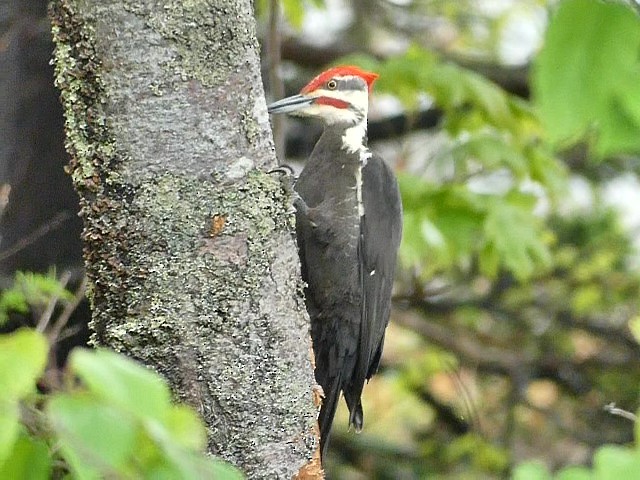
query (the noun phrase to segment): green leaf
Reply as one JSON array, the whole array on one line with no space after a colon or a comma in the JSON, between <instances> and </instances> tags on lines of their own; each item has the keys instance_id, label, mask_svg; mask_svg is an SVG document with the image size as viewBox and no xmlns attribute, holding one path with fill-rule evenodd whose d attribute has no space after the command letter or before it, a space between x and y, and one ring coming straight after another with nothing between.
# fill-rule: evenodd
<instances>
[{"instance_id":1,"label":"green leaf","mask_svg":"<svg viewBox=\"0 0 640 480\"><path fill-rule=\"evenodd\" d=\"M51 476L51 461L47 445L42 441L38 439L29 437L23 430L17 440L10 455L4 464L0 466L0 478L9 479L48 480Z\"/></svg>"},{"instance_id":2,"label":"green leaf","mask_svg":"<svg viewBox=\"0 0 640 480\"><path fill-rule=\"evenodd\" d=\"M486 243L484 247L481 250L479 256L479 270L485 275L490 278L494 278L499 274L500 260L500 254L494 244L490 243Z\"/></svg>"},{"instance_id":3,"label":"green leaf","mask_svg":"<svg viewBox=\"0 0 640 480\"><path fill-rule=\"evenodd\" d=\"M232 467L205 457L198 453L206 446L206 432L196 413L185 405L171 406L168 387L159 375L116 353L104 350L94 351L74 350L69 360L70 370L78 376L87 387L87 391L80 394L56 396L50 403L48 410L51 421L60 437L63 455L79 478L102 478L106 476L139 476L159 479L188 478L242 478L241 474Z\"/></svg>"},{"instance_id":4,"label":"green leaf","mask_svg":"<svg viewBox=\"0 0 640 480\"><path fill-rule=\"evenodd\" d=\"M18 402L15 400L7 398L0 398L0 464L1 466L10 455L19 431L19 413Z\"/></svg>"},{"instance_id":5,"label":"green leaf","mask_svg":"<svg viewBox=\"0 0 640 480\"><path fill-rule=\"evenodd\" d=\"M601 285L588 283L584 285L576 286L574 291L572 293L570 300L571 309L578 315L582 316L587 315L591 312L595 311L602 301L602 296L603 294Z\"/></svg>"},{"instance_id":6,"label":"green leaf","mask_svg":"<svg viewBox=\"0 0 640 480\"><path fill-rule=\"evenodd\" d=\"M458 206L449 204L449 208L437 210L437 215L433 219L433 223L438 230L443 235L452 254L455 257L467 255L473 251L477 245L477 235L481 228L483 215L463 205Z\"/></svg>"},{"instance_id":7,"label":"green leaf","mask_svg":"<svg viewBox=\"0 0 640 480\"><path fill-rule=\"evenodd\" d=\"M29 311L29 306L24 295L21 291L20 291L13 288L3 291L0 297L0 325L5 324L9 317L8 314L13 311L24 314Z\"/></svg>"},{"instance_id":8,"label":"green leaf","mask_svg":"<svg viewBox=\"0 0 640 480\"><path fill-rule=\"evenodd\" d=\"M405 212L403 241L400 252L403 263L408 264L415 263L425 266L425 275L447 268L473 253L480 245L479 237L484 219L483 203L479 196L469 192L465 187L453 186L442 187L431 185L415 177L401 176L400 180Z\"/></svg>"},{"instance_id":9,"label":"green leaf","mask_svg":"<svg viewBox=\"0 0 640 480\"><path fill-rule=\"evenodd\" d=\"M383 63L378 62L374 57L363 55L351 55L340 59L336 64L354 64L364 69L377 72L380 76L375 85L376 91L389 93L394 95L409 109L415 108L419 93L424 92L428 80L429 72L433 65L435 58L429 52L411 46L404 56L393 57Z\"/></svg>"},{"instance_id":10,"label":"green leaf","mask_svg":"<svg viewBox=\"0 0 640 480\"><path fill-rule=\"evenodd\" d=\"M511 114L507 94L499 87L485 78L475 73L470 73L465 77L468 96L473 99L480 109L485 112L491 122L496 125L508 125L511 121Z\"/></svg>"},{"instance_id":11,"label":"green leaf","mask_svg":"<svg viewBox=\"0 0 640 480\"><path fill-rule=\"evenodd\" d=\"M241 471L227 463L217 459L211 459L199 457L190 452L175 449L171 449L165 453L171 462L171 467L177 474L168 478L182 478L186 479L199 478L209 478L218 480L242 480L244 476Z\"/></svg>"},{"instance_id":12,"label":"green leaf","mask_svg":"<svg viewBox=\"0 0 640 480\"><path fill-rule=\"evenodd\" d=\"M544 45L535 65L533 76L533 95L550 140L557 144L570 143L585 135L589 129L594 128L599 134L595 140L595 151L602 156L625 152L640 152L640 84L638 80L640 43L640 20L632 9L618 2L602 2L591 0L567 0L561 3L548 28Z\"/></svg>"},{"instance_id":13,"label":"green leaf","mask_svg":"<svg viewBox=\"0 0 640 480\"><path fill-rule=\"evenodd\" d=\"M21 329L13 333L0 336L0 398L0 465L9 454L18 434L19 416L18 400L35 391L38 378L42 375L47 361L48 347L45 338L34 330Z\"/></svg>"},{"instance_id":14,"label":"green leaf","mask_svg":"<svg viewBox=\"0 0 640 480\"><path fill-rule=\"evenodd\" d=\"M525 149L525 155L529 162L529 174L532 180L536 181L543 185L552 196L557 196L566 191L568 175L566 166L544 148L527 146Z\"/></svg>"},{"instance_id":15,"label":"green leaf","mask_svg":"<svg viewBox=\"0 0 640 480\"><path fill-rule=\"evenodd\" d=\"M471 192L466 186L452 185L442 186L430 185L415 177L399 176L405 211L405 233L400 252L403 263L423 265L427 275L463 263L473 255L478 255L482 274L492 277L497 274L500 266L509 270L520 280L527 279L537 271L548 268L551 263L551 255L545 239L542 221L532 213L537 201L535 196L522 193L516 190L511 191L506 195L488 195Z\"/></svg>"},{"instance_id":16,"label":"green leaf","mask_svg":"<svg viewBox=\"0 0 640 480\"><path fill-rule=\"evenodd\" d=\"M508 464L508 454L504 449L485 441L478 434L472 433L468 433L451 441L448 450L448 460L453 463L458 463L462 461L469 460L481 471L503 472Z\"/></svg>"},{"instance_id":17,"label":"green leaf","mask_svg":"<svg viewBox=\"0 0 640 480\"><path fill-rule=\"evenodd\" d=\"M608 445L599 449L594 456L594 476L599 480L635 480L640 478L640 452L618 446Z\"/></svg>"},{"instance_id":18,"label":"green leaf","mask_svg":"<svg viewBox=\"0 0 640 480\"><path fill-rule=\"evenodd\" d=\"M294 28L299 29L302 27L305 12L303 2L302 0L283 0L283 9L285 17Z\"/></svg>"},{"instance_id":19,"label":"green leaf","mask_svg":"<svg viewBox=\"0 0 640 480\"><path fill-rule=\"evenodd\" d=\"M551 480L552 477L545 465L540 462L535 461L533 462L528 462L518 465L514 470L512 477L513 480Z\"/></svg>"},{"instance_id":20,"label":"green leaf","mask_svg":"<svg viewBox=\"0 0 640 480\"><path fill-rule=\"evenodd\" d=\"M629 320L628 325L629 329L631 332L634 338L637 343L640 343L640 315L636 315L636 316ZM638 438L636 442L640 444L640 438Z\"/></svg>"},{"instance_id":21,"label":"green leaf","mask_svg":"<svg viewBox=\"0 0 640 480\"><path fill-rule=\"evenodd\" d=\"M629 115L635 124L640 124L640 88L636 88L637 76L640 72L638 71L632 81L625 90L626 94L626 102L623 102L618 99L618 107L628 115Z\"/></svg>"},{"instance_id":22,"label":"green leaf","mask_svg":"<svg viewBox=\"0 0 640 480\"><path fill-rule=\"evenodd\" d=\"M13 311L21 313L28 313L30 306L41 306L46 304L53 298L68 301L72 299L73 295L65 289L55 276L55 270L45 274L29 272L16 272L14 283L10 289L4 290L0 296L0 324L5 323L8 318L8 314Z\"/></svg>"},{"instance_id":23,"label":"green leaf","mask_svg":"<svg viewBox=\"0 0 640 480\"><path fill-rule=\"evenodd\" d=\"M186 448L196 451L204 450L206 446L206 431L200 419L192 409L185 405L178 405L171 408L165 421L165 424L173 441L177 444L181 445Z\"/></svg>"},{"instance_id":24,"label":"green leaf","mask_svg":"<svg viewBox=\"0 0 640 480\"><path fill-rule=\"evenodd\" d=\"M117 474L124 477L129 471L127 465L130 458L136 451L134 447L136 443L137 429L132 420L115 407L103 404L90 396L82 395L59 394L50 400L47 409L47 416L59 439L63 456L79 478L97 478L112 477Z\"/></svg>"},{"instance_id":25,"label":"green leaf","mask_svg":"<svg viewBox=\"0 0 640 480\"><path fill-rule=\"evenodd\" d=\"M217 478L233 480L243 478L241 473L233 467L216 460L200 457L192 450L183 447L174 437L174 431L170 431L166 426L156 421L147 421L146 430L150 437L163 453L162 464L156 467L158 473L153 475L168 479L175 478ZM182 417L184 413L176 414Z\"/></svg>"},{"instance_id":26,"label":"green leaf","mask_svg":"<svg viewBox=\"0 0 640 480\"><path fill-rule=\"evenodd\" d=\"M636 450L640 451L640 421L638 420L640 417L640 409L635 412L636 416L636 419L634 423L634 436L636 448ZM633 333L635 339L638 341L638 339L635 335L637 334Z\"/></svg>"},{"instance_id":27,"label":"green leaf","mask_svg":"<svg viewBox=\"0 0 640 480\"><path fill-rule=\"evenodd\" d=\"M163 419L170 407L170 392L164 381L159 375L143 366L117 353L105 350L90 351L83 349L77 349L72 352L69 360L70 370L80 378L91 392L100 398L142 418L149 417L159 419Z\"/></svg>"},{"instance_id":28,"label":"green leaf","mask_svg":"<svg viewBox=\"0 0 640 480\"><path fill-rule=\"evenodd\" d=\"M593 476L591 472L586 468L581 466L572 466L563 469L555 475L554 480L593 480Z\"/></svg>"},{"instance_id":29,"label":"green leaf","mask_svg":"<svg viewBox=\"0 0 640 480\"><path fill-rule=\"evenodd\" d=\"M63 300L73 300L73 295L69 291L65 289L55 276L55 270L45 274L30 272L17 272L13 289L18 289L23 293L28 303L32 305L46 304L52 297L57 297Z\"/></svg>"},{"instance_id":30,"label":"green leaf","mask_svg":"<svg viewBox=\"0 0 640 480\"><path fill-rule=\"evenodd\" d=\"M473 159L488 168L495 170L501 167L507 167L518 177L524 177L528 172L528 167L527 160L518 149L514 147L508 139L494 131L485 131L472 136L463 137L463 139L456 142L450 153L456 163L467 162Z\"/></svg>"},{"instance_id":31,"label":"green leaf","mask_svg":"<svg viewBox=\"0 0 640 480\"><path fill-rule=\"evenodd\" d=\"M42 374L46 365L48 350L47 342L42 335L33 330L27 329L21 329L11 334L0 336L0 364L2 368L0 372L0 399L18 399L35 390L36 381Z\"/></svg>"},{"instance_id":32,"label":"green leaf","mask_svg":"<svg viewBox=\"0 0 640 480\"><path fill-rule=\"evenodd\" d=\"M221 480L242 480L245 478L242 472L236 468L232 465L223 461L216 459L212 459L212 466L211 470L212 474L211 478L215 478Z\"/></svg>"},{"instance_id":33,"label":"green leaf","mask_svg":"<svg viewBox=\"0 0 640 480\"><path fill-rule=\"evenodd\" d=\"M542 240L536 226L540 222L532 213L531 203L534 199L518 193L513 193L503 200L496 199L488 210L484 231L488 242L493 244L505 266L520 280L528 279L538 269L547 268L551 263L551 256L548 248Z\"/></svg>"},{"instance_id":34,"label":"green leaf","mask_svg":"<svg viewBox=\"0 0 640 480\"><path fill-rule=\"evenodd\" d=\"M603 116L598 124L600 133L595 143L595 152L599 157L604 157L610 154L640 152L640 122L629 114L622 103L620 97L612 100L612 107Z\"/></svg>"}]
</instances>

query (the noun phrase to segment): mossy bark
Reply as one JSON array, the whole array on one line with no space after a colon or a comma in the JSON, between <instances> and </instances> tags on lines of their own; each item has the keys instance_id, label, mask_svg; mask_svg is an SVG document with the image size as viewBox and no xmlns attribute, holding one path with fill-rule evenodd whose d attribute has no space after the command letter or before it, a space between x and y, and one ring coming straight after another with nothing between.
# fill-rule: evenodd
<instances>
[{"instance_id":1,"label":"mossy bark","mask_svg":"<svg viewBox=\"0 0 640 480\"><path fill-rule=\"evenodd\" d=\"M165 374L177 395L197 408L208 425L210 451L231 461L253 478L289 478L311 457L314 444L314 408L311 401L312 371L309 355L308 325L302 297L290 202L276 178L265 173L275 162L259 68L253 16L249 0L136 1L56 0L51 7L55 49L56 78L65 111L67 149L73 158L68 168L81 199L81 214L84 221L85 261L92 286L94 342L124 352Z\"/></svg>"}]
</instances>

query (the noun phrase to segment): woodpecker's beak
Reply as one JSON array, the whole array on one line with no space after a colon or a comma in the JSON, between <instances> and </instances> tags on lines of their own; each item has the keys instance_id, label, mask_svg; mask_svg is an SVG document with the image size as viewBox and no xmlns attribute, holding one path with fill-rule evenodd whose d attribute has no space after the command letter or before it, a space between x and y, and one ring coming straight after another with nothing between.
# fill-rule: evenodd
<instances>
[{"instance_id":1,"label":"woodpecker's beak","mask_svg":"<svg viewBox=\"0 0 640 480\"><path fill-rule=\"evenodd\" d=\"M314 99L303 95L298 94L280 100L273 103L268 106L268 114L283 113L288 113L296 111L301 109L310 105L314 102Z\"/></svg>"}]
</instances>

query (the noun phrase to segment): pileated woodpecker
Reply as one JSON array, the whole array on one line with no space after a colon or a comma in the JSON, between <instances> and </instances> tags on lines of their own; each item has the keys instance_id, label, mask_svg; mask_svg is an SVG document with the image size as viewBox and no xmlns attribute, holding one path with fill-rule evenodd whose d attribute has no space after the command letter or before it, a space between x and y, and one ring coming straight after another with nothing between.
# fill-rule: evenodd
<instances>
[{"instance_id":1,"label":"pileated woodpecker","mask_svg":"<svg viewBox=\"0 0 640 480\"><path fill-rule=\"evenodd\" d=\"M396 178L384 161L367 148L367 126L368 96L378 75L350 66L342 66L325 71L309 82L298 94L273 103L268 108L269 113L289 113L297 116L318 118L324 122L324 131L295 184L296 231L303 278L307 285L305 292L306 305L311 321L311 333L315 358L315 377L325 396L319 415L322 458L324 454L341 390L350 412L349 425L360 431L363 425L361 397L365 381L371 378L378 368L390 313L392 284L402 229L402 207Z\"/></svg>"}]
</instances>

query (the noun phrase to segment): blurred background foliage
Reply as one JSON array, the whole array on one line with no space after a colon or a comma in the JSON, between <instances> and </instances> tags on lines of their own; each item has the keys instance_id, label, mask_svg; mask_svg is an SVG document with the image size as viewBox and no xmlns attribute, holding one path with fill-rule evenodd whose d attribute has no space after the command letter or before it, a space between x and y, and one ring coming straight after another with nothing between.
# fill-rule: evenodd
<instances>
[{"instance_id":1,"label":"blurred background foliage","mask_svg":"<svg viewBox=\"0 0 640 480\"><path fill-rule=\"evenodd\" d=\"M380 73L370 108L369 142L399 173L405 212L404 234L392 316L381 371L364 390L365 429L359 436L346 431L347 417L343 410L336 419L327 468L329 479L500 478L539 479L572 464L594 467L563 470L556 478L640 478L640 456L622 446L633 443L635 423L625 411L638 409L640 349L629 326L638 316L639 290L640 162L640 23L635 2L512 0L256 0L265 82L272 99L296 92L313 76L330 64L353 63ZM291 118L273 125L281 162L305 161L321 128Z\"/></svg>"},{"instance_id":2,"label":"blurred background foliage","mask_svg":"<svg viewBox=\"0 0 640 480\"><path fill-rule=\"evenodd\" d=\"M369 142L399 173L404 202L405 227L392 316L381 371L364 390L365 428L360 436L346 430L346 412L339 412L327 465L329 479L505 478L558 479L640 479L640 450L633 445L640 376L639 318L640 136L640 28L637 1L555 0L255 0L266 88L272 100L295 92L328 64L355 63L380 73L370 108ZM0 155L16 160L0 168L0 224L5 248L0 253L0 329L15 330L17 311L38 331L4 336L0 355L6 358L0 384L22 385L19 390L0 389L8 402L0 414L0 478L16 478L26 472L2 468L32 468L29 478L49 478L52 471L87 468L71 444L45 452L42 439L58 438L74 424L72 407L80 398L98 418L102 409L120 409L132 420L120 439L105 443L93 428L77 432L111 474L140 475L157 470L177 472L201 445L201 426L185 412L178 423L170 412L183 411L165 401L165 386L148 398L163 405L162 433L168 431L175 441L168 444L145 429L146 414L87 381L76 385L54 372L73 345L86 342L84 291L76 197L61 168L68 160L62 141L62 114L51 80L51 40L45 0L30 0L15 11L0 9L0 60L7 68L0 82L21 86L17 91L0 87ZM274 117L275 142L281 160L300 165L309 154L320 132L320 125ZM144 375L137 368L103 356L98 363L120 369L122 375L101 379L115 389L130 376ZM79 353L72 368L78 377L102 378L89 357ZM131 464L131 431L136 431L136 447L152 453L147 464ZM19 268L43 272L52 264L60 269L46 275L13 273ZM41 389L57 391L57 401L43 400ZM62 420L50 431L40 427L53 416ZM224 466L196 462L203 471ZM20 120L20 131L9 128L13 116ZM161 463L171 453L177 464ZM17 403L27 407L18 417ZM27 354L23 361L11 351Z\"/></svg>"}]
</instances>

